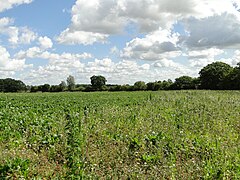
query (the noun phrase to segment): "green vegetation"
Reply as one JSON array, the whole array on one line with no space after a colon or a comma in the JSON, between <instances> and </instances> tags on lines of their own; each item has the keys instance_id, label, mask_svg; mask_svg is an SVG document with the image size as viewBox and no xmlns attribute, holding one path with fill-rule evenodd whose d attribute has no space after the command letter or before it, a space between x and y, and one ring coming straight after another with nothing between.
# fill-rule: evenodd
<instances>
[{"instance_id":1,"label":"green vegetation","mask_svg":"<svg viewBox=\"0 0 240 180\"><path fill-rule=\"evenodd\" d=\"M26 91L26 89L27 89L25 84L22 81L9 78L5 78L7 79L0 79L0 92L17 92Z\"/></svg>"},{"instance_id":2,"label":"green vegetation","mask_svg":"<svg viewBox=\"0 0 240 180\"><path fill-rule=\"evenodd\" d=\"M210 64L205 67L203 67L199 73L200 76L197 78L193 78L189 76L183 76L176 78L174 82L170 79L162 81L148 82L147 84L143 81L138 81L133 84L135 85L116 85L106 84L107 80L104 76L99 75L90 77L91 84L75 84L75 78L69 74L66 81L61 81L60 85L51 85L47 84L36 86L26 86L22 81L9 78L5 79L0 79L0 92L46 92L81 91L85 92L104 91L142 91L149 90L147 91L170 90L191 90L195 89L214 90L240 90L240 62L234 67L222 62L215 62Z\"/></svg>"},{"instance_id":3,"label":"green vegetation","mask_svg":"<svg viewBox=\"0 0 240 180\"><path fill-rule=\"evenodd\" d=\"M85 93L54 93L0 94L0 179L64 179L96 179L100 178L109 179L193 179L240 179L240 173L240 91L163 91L153 92L143 91L141 92L117 92L111 93L107 92Z\"/></svg>"}]
</instances>

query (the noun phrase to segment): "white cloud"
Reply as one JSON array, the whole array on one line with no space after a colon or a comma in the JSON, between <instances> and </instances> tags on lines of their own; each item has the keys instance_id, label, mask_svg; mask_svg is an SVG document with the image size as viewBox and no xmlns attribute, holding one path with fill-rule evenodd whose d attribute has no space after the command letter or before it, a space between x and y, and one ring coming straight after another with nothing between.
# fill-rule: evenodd
<instances>
[{"instance_id":1,"label":"white cloud","mask_svg":"<svg viewBox=\"0 0 240 180\"><path fill-rule=\"evenodd\" d=\"M98 0L93 0L89 1L85 0L77 0L75 5L72 8L72 27L73 29L77 29L82 31L98 33L105 34L113 34L121 32L125 22L118 16L118 12L117 1L115 0L104 0L106 1Z\"/></svg>"},{"instance_id":2,"label":"white cloud","mask_svg":"<svg viewBox=\"0 0 240 180\"><path fill-rule=\"evenodd\" d=\"M8 36L8 40L10 44L14 45L25 44L29 44L34 41L37 37L37 34L32 31L27 27L17 27L13 25L14 23L14 19L9 18L5 17L4 18L0 18L0 34L4 34L4 35Z\"/></svg>"},{"instance_id":3,"label":"white cloud","mask_svg":"<svg viewBox=\"0 0 240 180\"><path fill-rule=\"evenodd\" d=\"M122 33L129 23L134 22L141 32L145 32L147 33L155 31L160 28L166 29L170 29L175 22L188 18L193 17L197 19L206 18L215 15L220 15L225 12L233 14L237 14L237 11L232 1L224 0L219 3L219 0L180 0L176 1L162 0L107 0L103 1L99 0L77 0L75 4L72 8L72 14L71 25L66 30L62 32L58 40L60 43L69 44L93 44L94 42L105 41L108 36L110 35ZM80 36L80 38L76 37Z\"/></svg>"},{"instance_id":4,"label":"white cloud","mask_svg":"<svg viewBox=\"0 0 240 180\"><path fill-rule=\"evenodd\" d=\"M50 60L49 64L45 66L40 66L36 69L32 69L29 73L25 73L21 78L28 84L41 84L45 83L56 84L60 83L61 80L65 80L68 75L70 74L74 76L77 83L90 83L90 77L93 75L102 75L106 77L109 83L117 83L121 84L124 83L128 83L132 84L138 80L146 80L146 74L151 73L150 66L149 64L143 64L141 65L134 61L123 60L119 62L115 62L108 58L102 59L96 59L92 61L88 62L81 62L77 60L70 61L62 60L58 61Z\"/></svg>"},{"instance_id":5,"label":"white cloud","mask_svg":"<svg viewBox=\"0 0 240 180\"><path fill-rule=\"evenodd\" d=\"M178 68L180 64L174 62L174 61L164 58L165 59L159 60L154 62L154 66L157 67L164 67L165 69L165 67L169 68L170 67L174 68Z\"/></svg>"},{"instance_id":6,"label":"white cloud","mask_svg":"<svg viewBox=\"0 0 240 180\"><path fill-rule=\"evenodd\" d=\"M88 53L77 54L65 53L59 54L46 51L38 47L33 47L31 48L30 48L26 51L21 51L15 55L16 58L23 59L29 59L27 58L36 59L34 58L47 59L48 61L47 65L36 67L38 68L33 68L30 72L22 74L22 78L26 83L31 84L41 84L45 83L56 84L60 83L60 81L65 80L68 75L71 74L75 75L78 72L82 72L85 65L82 61L82 60L92 58L92 55Z\"/></svg>"},{"instance_id":7,"label":"white cloud","mask_svg":"<svg viewBox=\"0 0 240 180\"><path fill-rule=\"evenodd\" d=\"M215 57L220 55L224 53L224 50L219 49L215 48L211 48L209 49L200 50L188 51L188 52L186 56L188 57L190 64L191 67L194 67L201 68L215 61Z\"/></svg>"},{"instance_id":8,"label":"white cloud","mask_svg":"<svg viewBox=\"0 0 240 180\"><path fill-rule=\"evenodd\" d=\"M143 38L136 38L127 43L125 48L124 48L121 56L124 58L131 59L149 60L154 61L165 58L173 58L178 56L181 55L181 51L177 45L177 43L179 39L179 35L175 33L172 34L171 31L167 30L163 30L159 29L158 31L154 31L154 32L147 35Z\"/></svg>"},{"instance_id":9,"label":"white cloud","mask_svg":"<svg viewBox=\"0 0 240 180\"><path fill-rule=\"evenodd\" d=\"M0 0L0 12L2 12L8 9L10 9L14 6L20 5L23 4L28 4L32 2L34 0Z\"/></svg>"},{"instance_id":10,"label":"white cloud","mask_svg":"<svg viewBox=\"0 0 240 180\"><path fill-rule=\"evenodd\" d=\"M112 54L119 55L120 51L116 46L113 46L110 50L111 55Z\"/></svg>"},{"instance_id":11,"label":"white cloud","mask_svg":"<svg viewBox=\"0 0 240 180\"><path fill-rule=\"evenodd\" d=\"M43 37L39 37L38 40L41 48L43 49L47 49L52 48L53 44L52 40L49 38L45 36Z\"/></svg>"},{"instance_id":12,"label":"white cloud","mask_svg":"<svg viewBox=\"0 0 240 180\"><path fill-rule=\"evenodd\" d=\"M79 54L65 53L60 54L56 53L52 53L47 51L44 51L44 49L37 47L32 47L25 51L20 51L14 56L19 59L23 59L32 58L30 59L36 58L40 58L49 60L54 61L69 61L69 63L73 63L70 61L74 61L76 60L78 61L84 59L88 59L92 58L92 55L88 53L84 52L86 53Z\"/></svg>"},{"instance_id":13,"label":"white cloud","mask_svg":"<svg viewBox=\"0 0 240 180\"><path fill-rule=\"evenodd\" d=\"M35 33L26 27L22 27L24 28L20 28L20 32L19 35L20 33L19 37L18 42L15 43L22 44L29 44L37 38L37 37L36 33Z\"/></svg>"},{"instance_id":14,"label":"white cloud","mask_svg":"<svg viewBox=\"0 0 240 180\"><path fill-rule=\"evenodd\" d=\"M172 61L174 60L164 58L164 59L159 60L154 62L153 65L154 67L159 68L163 70L168 70L170 72L172 71L173 74L186 75L194 74L196 72L194 71L190 68L179 63ZM166 74L169 75L171 77L172 75L170 74Z\"/></svg>"},{"instance_id":15,"label":"white cloud","mask_svg":"<svg viewBox=\"0 0 240 180\"><path fill-rule=\"evenodd\" d=\"M240 61L240 51L238 50L237 49L234 53L233 57L231 58L223 58L217 60L223 62L224 62L232 66L236 66Z\"/></svg>"},{"instance_id":16,"label":"white cloud","mask_svg":"<svg viewBox=\"0 0 240 180\"><path fill-rule=\"evenodd\" d=\"M213 47L224 48L239 48L240 46L240 18L233 14L230 14L224 13L220 15L216 15L209 17L201 19L192 18L187 20L185 24L186 28L189 33L189 36L187 37L185 42L188 48L192 49L197 48L209 48Z\"/></svg>"},{"instance_id":17,"label":"white cloud","mask_svg":"<svg viewBox=\"0 0 240 180\"><path fill-rule=\"evenodd\" d=\"M0 29L1 29L8 26L14 22L14 20L10 18L6 17L2 17L4 18L0 18Z\"/></svg>"},{"instance_id":18,"label":"white cloud","mask_svg":"<svg viewBox=\"0 0 240 180\"><path fill-rule=\"evenodd\" d=\"M96 42L98 42L105 43L108 36L109 35L98 33L89 32L81 31L73 31L69 29L65 29L67 30L63 31L57 39L57 40L59 43L71 45L78 44L90 45Z\"/></svg>"},{"instance_id":19,"label":"white cloud","mask_svg":"<svg viewBox=\"0 0 240 180\"><path fill-rule=\"evenodd\" d=\"M109 58L99 58L93 59L92 55L88 53L77 54L71 53L59 53L57 49L52 50L53 42L50 37L44 36L39 36L27 27L18 27L14 24L14 20L10 18L0 18L0 33L7 37L10 45L28 44L35 43L30 46L36 46L25 50L21 50L12 58L7 51L2 50L2 56L1 67L11 74L13 67L20 69L26 67L25 59L43 59L48 60L46 64L38 67L34 67L28 74L26 71L22 77L30 83L44 83L48 81L51 83L57 83L64 79L70 74L74 75L80 83L88 82L90 77L95 74L105 75L110 83L133 83L138 80L143 80L147 82L157 80L161 80L169 78L173 79L182 75L190 75L195 76L200 68L212 62L220 60L233 65L240 61L240 54L237 50L233 57L227 57L222 54L226 48L240 49L240 15L238 11L240 4L239 0L194 0L180 0L176 1L162 0L76 0L71 11L71 22L67 28L60 33L56 39L58 43L70 45L82 44L85 45L92 45L97 42L104 44L103 51L100 55L107 57L117 55L120 60L118 62ZM12 1L8 0L0 4L0 12L22 3L30 3L30 0L16 0ZM121 43L127 39L128 41L123 49ZM95 50L97 56L100 50ZM108 49L110 54L104 54ZM108 40L114 40L108 44ZM113 47L109 50L109 46ZM118 41L118 38L123 38Z\"/></svg>"},{"instance_id":20,"label":"white cloud","mask_svg":"<svg viewBox=\"0 0 240 180\"><path fill-rule=\"evenodd\" d=\"M209 58L211 59L218 55L223 54L224 52L223 50L214 48L212 48L203 50L195 51L197 50L193 51L188 51L188 58L191 59L196 59Z\"/></svg>"},{"instance_id":21,"label":"white cloud","mask_svg":"<svg viewBox=\"0 0 240 180\"><path fill-rule=\"evenodd\" d=\"M13 59L11 58L9 53L6 48L5 48L1 46L0 47L0 72L7 72L12 74L16 71L20 71L29 66L32 66L30 65L26 65L25 63L25 59Z\"/></svg>"}]
</instances>

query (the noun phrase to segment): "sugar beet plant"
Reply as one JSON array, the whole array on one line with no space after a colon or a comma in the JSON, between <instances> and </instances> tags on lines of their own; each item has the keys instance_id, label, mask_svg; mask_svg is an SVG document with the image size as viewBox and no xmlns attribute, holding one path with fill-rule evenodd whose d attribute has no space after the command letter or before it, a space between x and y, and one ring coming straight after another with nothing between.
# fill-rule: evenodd
<instances>
[{"instance_id":1,"label":"sugar beet plant","mask_svg":"<svg viewBox=\"0 0 240 180\"><path fill-rule=\"evenodd\" d=\"M65 130L67 143L66 144L66 151L65 156L66 160L67 170L66 178L69 179L82 179L83 177L83 168L84 166L82 154L83 149L83 138L81 130L81 120L78 114L72 115L74 114L70 112L72 111L67 111L66 114L66 123Z\"/></svg>"},{"instance_id":2,"label":"sugar beet plant","mask_svg":"<svg viewBox=\"0 0 240 180\"><path fill-rule=\"evenodd\" d=\"M236 91L162 91L158 92L126 92L68 93L0 94L0 179L240 179L240 125L239 121L240 113L240 92Z\"/></svg>"}]
</instances>

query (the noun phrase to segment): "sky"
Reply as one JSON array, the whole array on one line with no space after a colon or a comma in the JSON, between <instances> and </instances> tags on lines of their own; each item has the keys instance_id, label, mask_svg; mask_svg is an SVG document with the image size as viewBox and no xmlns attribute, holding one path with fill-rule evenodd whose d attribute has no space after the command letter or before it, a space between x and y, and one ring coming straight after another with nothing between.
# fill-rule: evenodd
<instances>
[{"instance_id":1,"label":"sky","mask_svg":"<svg viewBox=\"0 0 240 180\"><path fill-rule=\"evenodd\" d=\"M21 80L27 85L58 84L70 75L74 76L76 83L81 84L90 83L90 77L94 75L101 75L105 76L109 84L133 84L138 81L152 82L162 80L174 79L184 75L196 77L201 69L212 62L221 61L233 66L240 62L240 0L0 0L0 78L12 78Z\"/></svg>"}]
</instances>

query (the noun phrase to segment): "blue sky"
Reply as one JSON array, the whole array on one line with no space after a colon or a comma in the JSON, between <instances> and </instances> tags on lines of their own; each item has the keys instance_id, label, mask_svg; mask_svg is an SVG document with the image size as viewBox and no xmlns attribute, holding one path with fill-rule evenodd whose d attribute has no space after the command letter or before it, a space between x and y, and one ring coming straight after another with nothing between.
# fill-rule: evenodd
<instances>
[{"instance_id":1,"label":"blue sky","mask_svg":"<svg viewBox=\"0 0 240 180\"><path fill-rule=\"evenodd\" d=\"M102 75L106 77L109 83L117 84L132 84L139 80L147 82L176 78L183 75L198 76L199 70L208 64L217 61L222 61L234 66L240 61L239 55L240 39L240 28L239 0L180 0L176 1L162 0L66 0L17 0L13 1L7 0L0 0L0 78L10 77L21 80L27 84L32 85L47 83L52 84L58 84L70 75L74 76L77 83L89 83L91 75Z\"/></svg>"}]
</instances>

